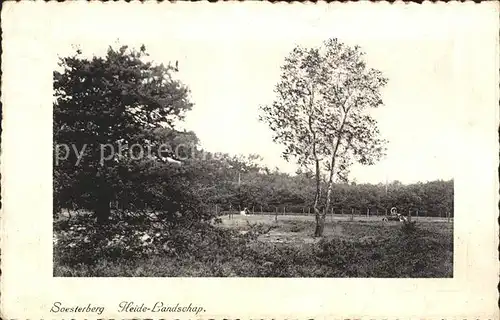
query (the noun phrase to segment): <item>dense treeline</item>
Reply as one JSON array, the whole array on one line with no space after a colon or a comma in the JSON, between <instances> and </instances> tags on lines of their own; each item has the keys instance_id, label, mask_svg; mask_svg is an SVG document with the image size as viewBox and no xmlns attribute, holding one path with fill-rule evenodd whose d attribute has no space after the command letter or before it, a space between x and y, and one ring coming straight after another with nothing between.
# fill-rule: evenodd
<instances>
[{"instance_id":1,"label":"dense treeline","mask_svg":"<svg viewBox=\"0 0 500 320\"><path fill-rule=\"evenodd\" d=\"M219 210L240 209L247 208L251 211L260 212L284 212L306 213L311 210L314 199L314 181L311 173L299 173L291 175L274 170L274 171L249 163L248 159L232 157L224 166L224 161L219 162L218 173L207 171L204 175L218 178L212 181L207 180L203 188L205 197L213 208L217 203ZM332 208L334 214L354 212L364 214L369 210L369 214L384 214L396 205L398 211L406 214L410 209L413 215L419 210L419 215L432 216L453 216L453 180L447 181L438 180L429 182L410 184L406 185L396 181L387 185L387 190L385 184L365 184L345 183L333 185ZM322 191L321 206L326 202L325 193Z\"/></svg>"}]
</instances>

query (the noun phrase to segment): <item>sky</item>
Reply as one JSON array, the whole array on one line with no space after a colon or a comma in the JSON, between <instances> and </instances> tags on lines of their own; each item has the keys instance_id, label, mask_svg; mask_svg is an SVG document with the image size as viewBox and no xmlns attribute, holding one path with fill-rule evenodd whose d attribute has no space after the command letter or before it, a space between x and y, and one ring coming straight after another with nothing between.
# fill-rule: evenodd
<instances>
[{"instance_id":1,"label":"sky","mask_svg":"<svg viewBox=\"0 0 500 320\"><path fill-rule=\"evenodd\" d=\"M103 55L109 45L146 46L152 60L158 62L179 61L178 78L189 87L194 105L181 127L195 132L206 150L236 154L256 153L262 156L264 165L292 173L298 168L295 164L284 161L281 157L282 146L273 143L271 132L266 125L258 121L258 106L272 102L274 96L273 89L278 80L283 59L295 45L316 46L329 37L335 37L349 45L359 45L366 54L365 58L369 67L380 70L390 80L382 92L384 104L373 114L378 122L382 137L388 140L386 157L373 166L354 165L349 178L360 183L382 183L395 180L405 183L454 178L457 141L469 114L464 106L464 101L473 100L472 93L464 91L463 65L477 49L467 44L474 43L475 30L467 30L466 26L474 21L474 13L464 16L467 6L454 10L424 10L417 7L406 11L402 6L378 5L365 10L355 6L269 6L264 7L226 5L217 10L189 10L189 6L177 6L167 10L162 10L134 19L127 19L128 11L112 10L109 6L93 11L93 24L84 23L88 6L82 7L81 24L74 15L66 17L62 14L53 19L66 19L73 30L54 30L54 51L62 56L73 51L72 45L77 45L87 54Z\"/></svg>"}]
</instances>

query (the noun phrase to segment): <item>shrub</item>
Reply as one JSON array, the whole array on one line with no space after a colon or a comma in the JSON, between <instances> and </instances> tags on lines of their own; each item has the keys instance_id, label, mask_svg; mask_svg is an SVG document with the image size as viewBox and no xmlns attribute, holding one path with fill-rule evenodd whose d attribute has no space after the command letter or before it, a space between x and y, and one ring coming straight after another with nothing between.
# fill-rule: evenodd
<instances>
[{"instance_id":1,"label":"shrub","mask_svg":"<svg viewBox=\"0 0 500 320\"><path fill-rule=\"evenodd\" d=\"M55 222L56 239L54 247L55 275L76 276L157 276L280 277L413 277L449 276L453 266L447 263L453 248L452 237L438 237L436 233L423 229L415 228L415 224L389 229L377 235L348 240L336 238L325 238L314 244L267 243L256 240L258 236L276 227L259 224L251 224L245 234L206 223L183 224L170 228L153 223L142 224L120 221L111 224L104 229L96 226L92 219L84 217L71 222Z\"/></svg>"},{"instance_id":2,"label":"shrub","mask_svg":"<svg viewBox=\"0 0 500 320\"><path fill-rule=\"evenodd\" d=\"M403 223L401 227L402 232L406 234L413 233L415 230L416 232L416 222L414 221L403 220Z\"/></svg>"}]
</instances>

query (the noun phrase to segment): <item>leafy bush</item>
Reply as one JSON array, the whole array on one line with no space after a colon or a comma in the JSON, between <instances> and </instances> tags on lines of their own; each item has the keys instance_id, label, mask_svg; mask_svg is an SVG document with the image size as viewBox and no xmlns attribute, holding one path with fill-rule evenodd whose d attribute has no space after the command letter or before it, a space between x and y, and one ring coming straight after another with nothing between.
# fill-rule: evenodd
<instances>
[{"instance_id":1,"label":"leafy bush","mask_svg":"<svg viewBox=\"0 0 500 320\"><path fill-rule=\"evenodd\" d=\"M416 222L414 221L403 220L403 223L401 229L403 233L408 234L413 232L416 231Z\"/></svg>"},{"instance_id":2,"label":"leafy bush","mask_svg":"<svg viewBox=\"0 0 500 320\"><path fill-rule=\"evenodd\" d=\"M100 260L105 259L109 261L114 261L118 259L132 259L147 256L153 254L171 254L171 248L165 245L168 234L160 225L151 225L147 228L139 224L134 224L124 221L115 221L105 226L96 224L93 218L88 216L80 216L72 222L66 221L57 221L54 225L54 258L63 264L70 266L80 264L84 264L91 265Z\"/></svg>"}]
</instances>

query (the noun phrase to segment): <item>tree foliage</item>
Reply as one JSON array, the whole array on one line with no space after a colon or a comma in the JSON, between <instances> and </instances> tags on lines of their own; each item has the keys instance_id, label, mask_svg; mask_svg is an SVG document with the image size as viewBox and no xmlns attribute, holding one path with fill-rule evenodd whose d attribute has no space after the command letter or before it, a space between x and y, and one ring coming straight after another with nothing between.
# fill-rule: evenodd
<instances>
[{"instance_id":1,"label":"tree foliage","mask_svg":"<svg viewBox=\"0 0 500 320\"><path fill-rule=\"evenodd\" d=\"M189 100L187 87L172 77L172 68L146 61L147 51L143 45L139 51L124 46L116 50L110 47L105 57L86 58L79 52L73 56L61 58L60 63L61 71L54 71L54 149L59 152L54 158L54 207L56 211L62 206L90 208L101 222L106 222L110 215L110 201L119 199L125 208L142 209L147 206L167 212L170 217L181 209L181 202L189 202L186 181L177 168L173 168L161 159L170 152L158 149L163 142L174 142L183 135L173 129L175 122L182 119L192 105Z\"/></svg>"},{"instance_id":2,"label":"tree foliage","mask_svg":"<svg viewBox=\"0 0 500 320\"><path fill-rule=\"evenodd\" d=\"M314 205L317 222L316 236L321 236L324 223L324 217L331 204L331 194L335 175L342 180L346 180L349 168L352 163L372 164L383 155L385 142L380 136L375 120L368 111L383 104L380 91L387 81L378 70L368 68L363 60L364 54L358 46L352 48L334 39L329 39L318 48L305 48L297 46L285 59L280 80L275 88L276 98L272 104L261 107L262 113L261 120L269 125L274 134L273 140L285 146L284 158L288 160L293 159L302 166L314 168L316 183L316 195ZM319 201L321 197L320 180L324 173L327 178L327 191L326 202L321 212Z\"/></svg>"}]
</instances>

